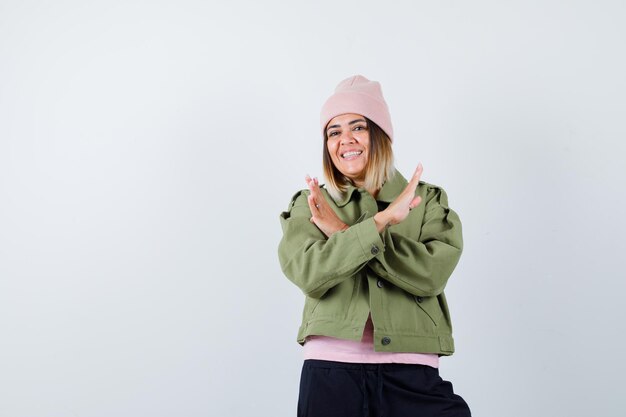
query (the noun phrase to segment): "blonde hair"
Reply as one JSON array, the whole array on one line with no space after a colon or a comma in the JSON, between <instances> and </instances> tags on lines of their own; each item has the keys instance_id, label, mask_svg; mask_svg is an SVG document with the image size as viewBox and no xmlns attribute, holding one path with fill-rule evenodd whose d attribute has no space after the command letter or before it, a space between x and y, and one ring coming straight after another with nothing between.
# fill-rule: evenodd
<instances>
[{"instance_id":1,"label":"blonde hair","mask_svg":"<svg viewBox=\"0 0 626 417\"><path fill-rule=\"evenodd\" d=\"M365 175L364 188L379 190L385 182L392 178L395 172L393 161L393 153L390 138L379 126L367 118L365 118L368 127L370 144L369 149L369 157L365 169ZM323 159L323 165L324 175L327 179L326 188L330 195L336 200L343 198L349 185L355 185L352 181L341 173L335 166L331 160L327 145L327 132L324 130Z\"/></svg>"}]
</instances>

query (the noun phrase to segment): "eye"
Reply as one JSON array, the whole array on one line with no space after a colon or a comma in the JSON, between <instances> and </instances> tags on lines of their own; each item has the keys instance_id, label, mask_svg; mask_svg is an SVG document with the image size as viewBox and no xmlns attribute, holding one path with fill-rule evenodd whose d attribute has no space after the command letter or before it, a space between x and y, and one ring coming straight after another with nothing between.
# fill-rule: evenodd
<instances>
[{"instance_id":1,"label":"eye","mask_svg":"<svg viewBox=\"0 0 626 417\"><path fill-rule=\"evenodd\" d=\"M367 128L366 126L362 125L358 125L353 128L354 131L366 130Z\"/></svg>"},{"instance_id":2,"label":"eye","mask_svg":"<svg viewBox=\"0 0 626 417\"><path fill-rule=\"evenodd\" d=\"M339 134L339 132L337 131L332 131L328 133L328 136L329 138L335 136Z\"/></svg>"}]
</instances>

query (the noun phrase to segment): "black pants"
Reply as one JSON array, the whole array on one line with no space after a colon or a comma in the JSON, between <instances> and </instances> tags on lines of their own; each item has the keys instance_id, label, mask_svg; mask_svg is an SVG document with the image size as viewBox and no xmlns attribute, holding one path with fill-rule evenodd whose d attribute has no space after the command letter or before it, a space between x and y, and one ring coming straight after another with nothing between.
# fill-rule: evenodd
<instances>
[{"instance_id":1,"label":"black pants","mask_svg":"<svg viewBox=\"0 0 626 417\"><path fill-rule=\"evenodd\" d=\"M455 394L451 383L440 378L438 369L423 365L401 364L361 364L318 360L305 360L302 368L298 406L298 417L433 417L437 416L460 417L471 417L470 410L466 402L459 396Z\"/></svg>"}]
</instances>

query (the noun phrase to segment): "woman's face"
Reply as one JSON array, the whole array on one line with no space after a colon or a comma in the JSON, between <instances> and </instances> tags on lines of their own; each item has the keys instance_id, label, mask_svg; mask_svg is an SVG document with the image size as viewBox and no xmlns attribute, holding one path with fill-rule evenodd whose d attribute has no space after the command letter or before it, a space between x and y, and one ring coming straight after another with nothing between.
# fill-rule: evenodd
<instances>
[{"instance_id":1,"label":"woman's face","mask_svg":"<svg viewBox=\"0 0 626 417\"><path fill-rule=\"evenodd\" d=\"M363 184L365 173L365 169L369 156L370 140L369 130L365 118L358 114L343 114L331 119L326 128L327 148L331 159L335 167L344 175L349 178L358 186Z\"/></svg>"}]
</instances>

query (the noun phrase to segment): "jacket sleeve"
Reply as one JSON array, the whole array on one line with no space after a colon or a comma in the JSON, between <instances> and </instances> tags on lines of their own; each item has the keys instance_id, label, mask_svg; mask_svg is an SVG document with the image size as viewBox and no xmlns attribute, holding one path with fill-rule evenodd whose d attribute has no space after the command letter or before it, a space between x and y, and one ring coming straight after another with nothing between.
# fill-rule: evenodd
<instances>
[{"instance_id":1,"label":"jacket sleeve","mask_svg":"<svg viewBox=\"0 0 626 417\"><path fill-rule=\"evenodd\" d=\"M421 227L421 232L417 240L396 232L393 226L386 229L383 233L383 240L385 244L385 250L380 252L368 265L377 274L393 284L414 295L423 296L434 296L443 292L447 282L458 262L461 256L463 244L461 223L458 214L448 207L447 195L443 189L434 186L428 188L425 200L425 211Z\"/></svg>"},{"instance_id":2,"label":"jacket sleeve","mask_svg":"<svg viewBox=\"0 0 626 417\"><path fill-rule=\"evenodd\" d=\"M280 218L283 234L278 249L278 254L281 267L284 274L308 296L314 298L320 298L331 288L346 279L351 277L362 268L383 248L383 242L376 228L373 218L369 218L349 227L344 231L338 232L327 238L310 220L311 214L307 201L308 190L298 192L292 199L288 211L282 212Z\"/></svg>"}]
</instances>

